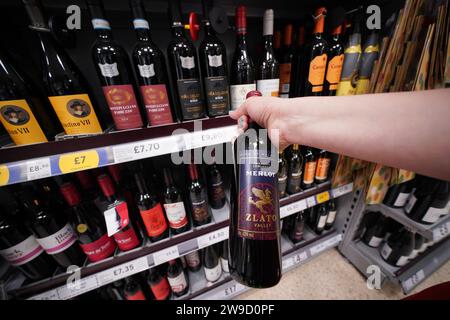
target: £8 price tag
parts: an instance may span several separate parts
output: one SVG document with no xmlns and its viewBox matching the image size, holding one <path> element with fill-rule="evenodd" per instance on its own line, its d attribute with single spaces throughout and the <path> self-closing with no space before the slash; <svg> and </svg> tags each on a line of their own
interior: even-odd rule
<svg viewBox="0 0 450 320">
<path fill-rule="evenodd" d="M 198 237 L 197 240 L 198 248 L 201 249 L 208 246 L 222 241 L 228 239 L 229 234 L 229 230 L 228 226 L 202 236 Z"/>
<path fill-rule="evenodd" d="M 59 161 L 59 167 L 62 173 L 69 173 L 98 167 L 100 159 L 98 153 L 94 150 L 89 150 L 91 151 L 86 151 L 74 153 L 67 154 L 60 156 Z"/>
<path fill-rule="evenodd" d="M 27 161 L 26 163 L 27 171 L 27 179 L 28 181 L 32 180 L 39 179 L 51 176 L 51 172 L 50 159 L 48 158 L 42 158 L 31 161 Z"/>
<path fill-rule="evenodd" d="M 177 246 L 174 246 L 167 248 L 154 253 L 153 255 L 154 263 L 155 266 L 169 261 L 175 259 L 179 257 L 179 253 L 178 248 Z"/>
</svg>

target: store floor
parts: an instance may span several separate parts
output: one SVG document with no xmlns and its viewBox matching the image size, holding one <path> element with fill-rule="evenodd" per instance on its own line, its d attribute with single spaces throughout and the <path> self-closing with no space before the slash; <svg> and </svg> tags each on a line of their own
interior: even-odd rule
<svg viewBox="0 0 450 320">
<path fill-rule="evenodd" d="M 283 275 L 282 279 L 278 285 L 269 289 L 253 289 L 237 297 L 237 299 L 267 300 L 282 299 L 396 299 L 400 299 L 405 297 L 399 286 L 388 283 L 380 290 L 371 290 L 367 288 L 365 279 L 337 250 L 333 249 L 326 252 L 309 262 Z M 420 291 L 433 285 L 446 281 L 450 281 L 450 261 L 449 261 L 414 290 L 412 294 Z"/>
</svg>

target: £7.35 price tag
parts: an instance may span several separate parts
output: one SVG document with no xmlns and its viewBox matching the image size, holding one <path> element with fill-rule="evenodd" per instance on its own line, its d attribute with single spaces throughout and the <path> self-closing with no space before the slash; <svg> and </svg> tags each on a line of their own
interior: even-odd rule
<svg viewBox="0 0 450 320">
<path fill-rule="evenodd" d="M 420 270 L 412 276 L 406 280 L 402 282 L 402 286 L 405 292 L 409 292 L 411 290 L 422 281 L 425 277 L 424 271 L 422 269 Z"/>
<path fill-rule="evenodd" d="M 153 255 L 154 263 L 155 266 L 169 261 L 175 259 L 179 257 L 179 253 L 178 248 L 177 246 L 174 246 L 167 248 L 154 253 Z"/>
<path fill-rule="evenodd" d="M 307 208 L 307 205 L 306 200 L 302 199 L 304 200 L 297 201 L 286 205 L 281 207 L 280 210 L 280 217 L 281 219 L 292 214 L 299 212 Z"/>
<path fill-rule="evenodd" d="M 50 159 L 48 158 L 41 158 L 32 161 L 28 161 L 26 162 L 27 178 L 28 181 L 32 180 L 39 179 L 51 176 L 51 172 Z"/>
<path fill-rule="evenodd" d="M 222 241 L 228 239 L 229 233 L 229 227 L 225 227 L 197 238 L 198 248 L 201 249 L 203 248 Z"/>
<path fill-rule="evenodd" d="M 145 256 L 122 264 L 99 273 L 97 276 L 100 284 L 101 285 L 107 284 L 117 280 L 122 279 L 129 276 L 143 271 L 148 269 L 148 264 L 147 257 Z"/>
</svg>

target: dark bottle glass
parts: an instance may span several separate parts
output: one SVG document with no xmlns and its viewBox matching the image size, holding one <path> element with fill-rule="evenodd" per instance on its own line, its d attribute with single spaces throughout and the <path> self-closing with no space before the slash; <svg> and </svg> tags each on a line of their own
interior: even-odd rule
<svg viewBox="0 0 450 320">
<path fill-rule="evenodd" d="M 141 96 L 145 106 L 148 124 L 152 126 L 173 123 L 170 98 L 168 86 L 168 76 L 166 64 L 163 53 L 154 43 L 151 37 L 149 24 L 146 15 L 142 0 L 130 0 L 130 5 L 133 16 L 133 24 L 138 40 L 132 52 L 133 63 L 138 81 L 140 89 Z"/>
<path fill-rule="evenodd" d="M 305 64 L 304 59 L 305 61 L 305 28 L 303 25 L 299 27 L 297 37 L 297 43 L 293 54 L 291 70 L 290 88 L 289 93 L 289 97 L 294 97 L 303 96 L 304 87 L 305 87 L 304 83 L 305 75 L 304 68 Z"/>
<path fill-rule="evenodd" d="M 280 56 L 281 42 L 281 31 L 279 30 L 275 30 L 274 33 L 273 41 L 273 45 L 275 56 L 277 59 L 278 61 Z"/>
<path fill-rule="evenodd" d="M 258 71 L 257 90 L 264 96 L 274 96 L 278 97 L 279 93 L 279 64 L 275 56 L 273 45 L 273 33 L 274 13 L 272 9 L 267 9 L 264 14 L 263 21 L 263 28 L 264 50 L 263 56 Z"/>
<path fill-rule="evenodd" d="M 162 275 L 158 269 L 154 267 L 149 270 L 147 278 L 147 282 L 149 286 L 151 291 L 155 297 L 156 300 L 170 300 L 171 294 L 171 290 L 166 275 Z"/>
<path fill-rule="evenodd" d="M 328 209 L 326 204 L 324 203 L 322 203 L 318 208 L 315 219 L 314 230 L 317 234 L 321 234 L 323 231 L 325 227 L 328 214 Z"/>
<path fill-rule="evenodd" d="M 202 265 L 201 260 L 199 255 L 199 251 L 194 251 L 190 253 L 189 253 L 184 256 L 185 258 L 188 269 L 193 272 L 197 272 L 200 269 Z"/>
<path fill-rule="evenodd" d="M 440 217 L 449 214 L 449 209 L 448 205 L 450 197 L 450 186 L 449 182 L 440 180 L 433 180 L 432 187 L 429 189 L 425 189 L 425 192 L 414 192 L 415 196 L 417 193 L 417 200 L 414 204 L 409 214 L 411 218 L 421 223 L 428 224 L 432 224 L 438 221 Z M 430 189 L 434 191 L 431 196 L 431 201 L 429 195 L 424 193 Z"/>
<path fill-rule="evenodd" d="M 331 156 L 329 152 L 325 150 L 320 150 L 317 157 L 317 163 L 315 173 L 315 183 L 318 184 L 325 182 L 328 178 L 330 167 L 331 160 Z"/>
<path fill-rule="evenodd" d="M 136 198 L 136 202 L 140 212 L 140 214 L 145 226 L 147 234 L 152 242 L 156 242 L 169 236 L 169 228 L 161 204 L 148 187 L 141 173 L 135 172 L 134 177 L 139 191 Z"/>
<path fill-rule="evenodd" d="M 127 251 L 135 248 L 139 246 L 141 242 L 139 233 L 138 233 L 133 225 L 132 217 L 129 215 L 128 211 L 127 202 L 123 200 L 121 196 L 117 196 L 115 187 L 109 175 L 105 174 L 102 174 L 97 177 L 97 181 L 104 196 L 106 205 L 103 211 L 109 210 L 114 208 L 115 211 L 116 219 L 120 221 L 120 230 L 113 235 L 114 238 L 120 250 Z M 119 215 L 119 212 L 129 216 L 127 218 L 123 215 Z"/>
<path fill-rule="evenodd" d="M 282 221 L 282 232 L 286 234 L 286 235 L 290 235 L 289 234 L 292 229 L 295 217 L 294 215 L 289 215 L 291 216 L 285 217 Z"/>
<path fill-rule="evenodd" d="M 109 285 L 105 287 L 105 292 L 106 296 L 105 298 L 109 300 L 125 300 L 124 297 L 123 290 L 124 284 L 124 280 L 118 280 L 120 281 L 116 281 Z"/>
<path fill-rule="evenodd" d="M 417 184 L 416 188 L 409 198 L 407 203 L 404 208 L 405 213 L 412 219 L 421 223 L 429 224 L 435 222 L 439 217 L 439 215 L 435 215 L 432 210 L 430 215 L 426 216 L 434 197 L 434 194 L 437 190 L 439 186 L 439 180 L 422 176 L 417 179 Z"/>
<path fill-rule="evenodd" d="M 331 229 L 334 224 L 336 218 L 337 210 L 335 202 L 332 198 L 328 203 L 328 214 L 325 226 L 325 228 L 323 229 L 327 230 Z"/>
<path fill-rule="evenodd" d="M 284 152 L 279 152 L 278 169 L 278 175 L 277 173 L 278 181 L 278 189 L 279 197 L 282 198 L 286 196 L 287 180 L 288 180 L 287 165 L 286 159 L 284 157 Z"/>
<path fill-rule="evenodd" d="M 226 201 L 226 197 L 224 183 L 223 179 L 222 174 L 215 161 L 207 167 L 208 179 L 209 202 L 210 206 L 214 209 L 220 209 L 225 205 Z"/>
<path fill-rule="evenodd" d="M 405 227 L 398 232 L 391 235 L 387 240 L 383 246 L 380 251 L 382 258 L 388 263 L 394 266 L 400 267 L 406 265 L 410 261 L 409 257 L 412 253 L 414 249 L 414 234 L 408 231 Z"/>
<path fill-rule="evenodd" d="M 78 241 L 83 251 L 91 262 L 94 262 L 102 260 L 114 254 L 116 247 L 116 245 L 113 239 L 107 235 L 106 227 L 104 219 L 97 207 L 90 202 L 81 202 L 81 197 L 74 184 L 69 182 L 62 185 L 61 184 L 60 191 L 67 203 L 71 208 L 70 219 L 78 237 Z"/>
<path fill-rule="evenodd" d="M 179 0 L 169 0 L 169 13 L 172 24 L 171 25 L 172 40 L 169 44 L 167 51 L 168 58 L 174 84 L 177 89 L 176 102 L 180 111 L 183 120 L 191 120 L 201 118 L 205 116 L 204 106 L 204 102 L 201 90 L 199 66 L 198 68 L 196 50 L 193 44 L 185 37 L 183 24 L 181 19 L 180 4 Z"/>
<path fill-rule="evenodd" d="M 100 191 L 97 184 L 96 183 L 91 171 L 87 171 L 83 170 L 85 171 L 79 171 L 74 174 L 80 187 L 81 187 L 82 198 L 86 200 L 94 201 L 96 199 L 100 196 Z"/>
<path fill-rule="evenodd" d="M 175 234 L 179 234 L 189 230 L 190 228 L 188 219 L 183 200 L 180 192 L 173 182 L 173 178 L 170 169 L 164 167 L 163 171 L 166 188 L 164 195 L 164 207 L 171 231 Z"/>
<path fill-rule="evenodd" d="M 326 9 L 322 7 L 316 10 L 315 15 L 315 23 L 312 41 L 306 50 L 306 68 L 304 69 L 307 74 L 305 83 L 304 96 L 321 96 L 323 93 L 323 89 L 326 70 L 328 45 L 323 35 L 325 20 Z"/>
<path fill-rule="evenodd" d="M 222 274 L 222 270 L 220 261 L 218 253 L 217 253 L 214 245 L 211 245 L 203 249 L 203 266 L 205 274 L 207 281 L 211 282 L 215 282 L 219 279 Z"/>
<path fill-rule="evenodd" d="M 229 256 L 229 241 L 228 239 L 222 242 L 222 247 L 221 251 L 220 260 L 223 272 L 229 273 L 229 262 L 228 264 Z"/>
<path fill-rule="evenodd" d="M 23 188 L 16 195 L 22 202 L 27 211 L 28 215 L 27 223 L 34 234 L 38 243 L 61 267 L 66 268 L 72 265 L 81 266 L 84 264 L 85 257 L 77 242 L 77 236 L 72 227 L 63 214 L 54 212 L 48 207 L 44 207 L 40 200 L 33 191 L 27 188 Z"/>
<path fill-rule="evenodd" d="M 290 90 L 291 74 L 292 66 L 294 55 L 294 49 L 292 45 L 292 30 L 293 28 L 292 24 L 287 24 L 284 29 L 283 38 L 283 45 L 281 48 L 279 58 L 280 79 L 279 92 L 279 96 L 283 98 L 288 98 Z"/>
<path fill-rule="evenodd" d="M 189 187 L 189 194 L 192 211 L 192 215 L 194 226 L 198 226 L 206 224 L 211 222 L 211 215 L 209 211 L 207 199 L 207 194 L 206 189 L 200 181 L 196 164 L 191 163 L 189 166 L 189 174 L 191 181 Z"/>
<path fill-rule="evenodd" d="M 256 90 L 256 81 L 255 68 L 253 62 L 248 52 L 246 36 L 247 35 L 246 12 L 245 6 L 238 6 L 236 9 L 236 31 L 237 35 L 236 42 L 236 46 L 232 62 L 230 73 L 230 93 L 231 109 L 233 110 L 237 108 L 245 101 L 247 93 L 253 90 Z"/>
<path fill-rule="evenodd" d="M 378 211 L 378 217 L 374 223 L 368 226 L 367 227 L 362 238 L 362 241 L 369 246 L 372 247 L 376 248 L 380 246 L 380 245 L 384 239 L 387 231 L 386 228 L 386 223 L 387 219 L 380 213 Z"/>
<path fill-rule="evenodd" d="M 124 294 L 126 300 L 146 300 L 145 294 L 144 293 L 139 283 L 133 276 L 125 278 Z"/>
<path fill-rule="evenodd" d="M 413 190 L 414 184 L 414 180 L 410 180 L 399 184 L 395 184 L 390 187 L 389 188 L 383 200 L 384 204 L 390 207 L 397 208 L 401 208 L 405 206 Z"/>
<path fill-rule="evenodd" d="M 326 73 L 324 84 L 324 95 L 331 96 L 335 96 L 340 79 L 341 75 L 344 58 L 344 48 L 341 39 L 341 35 L 342 27 L 343 26 L 339 25 L 332 30 L 330 39 L 328 42 L 328 50 L 327 54 L 328 58 Z"/>
<path fill-rule="evenodd" d="M 289 194 L 293 194 L 297 193 L 301 191 L 301 180 L 303 165 L 303 158 L 300 152 L 299 145 L 297 144 L 293 144 L 290 156 L 288 160 L 288 172 L 287 191 Z"/>
<path fill-rule="evenodd" d="M 23 0 L 27 12 L 31 22 L 31 27 L 38 37 L 41 58 L 43 82 L 49 99 L 58 118 L 66 134 L 71 135 L 94 134 L 102 133 L 106 126 L 101 123 L 101 118 L 97 117 L 98 110 L 94 105 L 90 98 L 91 94 L 86 81 L 73 62 L 70 58 L 55 42 L 52 36 L 38 0 Z"/>
<path fill-rule="evenodd" d="M 304 156 L 304 167 L 303 171 L 302 188 L 304 189 L 308 189 L 313 187 L 314 185 L 314 181 L 317 164 L 316 157 L 312 149 L 313 148 L 307 147 Z"/>
<path fill-rule="evenodd" d="M 230 246 L 229 267 L 232 277 L 237 281 L 247 286 L 259 288 L 275 286 L 281 278 L 281 262 L 279 208 L 277 177 L 277 166 L 275 154 L 267 135 L 254 121 L 250 121 L 248 128 L 254 130 L 247 136 L 242 136 L 235 141 L 234 145 L 235 169 L 236 175 L 235 180 L 232 184 L 231 197 L 232 195 L 230 222 Z M 246 96 L 260 95 L 260 92 L 251 92 Z"/>
<path fill-rule="evenodd" d="M 292 216 L 294 217 L 292 226 L 288 235 L 290 239 L 293 243 L 297 243 L 303 240 L 303 233 L 305 220 L 304 217 L 304 211 L 300 211 L 296 215 Z"/>
<path fill-rule="evenodd" d="M 425 238 L 421 235 L 417 233 L 415 233 L 414 236 L 414 248 L 410 255 L 408 257 L 409 260 L 412 260 L 416 258 L 419 254 L 423 248 L 425 243 Z"/>
<path fill-rule="evenodd" d="M 130 61 L 124 49 L 114 41 L 111 30 L 110 24 L 106 18 L 101 0 L 87 0 L 88 7 L 91 17 L 92 25 L 97 37 L 92 47 L 92 56 L 98 76 L 102 86 L 104 96 L 115 124 L 117 130 L 140 128 L 144 125 L 142 115 L 135 95 L 134 82 Z"/>
<path fill-rule="evenodd" d="M 167 272 L 167 279 L 168 281 L 174 296 L 180 297 L 186 294 L 189 290 L 189 284 L 184 271 L 180 264 L 177 260 L 169 260 L 169 266 Z"/>
</svg>

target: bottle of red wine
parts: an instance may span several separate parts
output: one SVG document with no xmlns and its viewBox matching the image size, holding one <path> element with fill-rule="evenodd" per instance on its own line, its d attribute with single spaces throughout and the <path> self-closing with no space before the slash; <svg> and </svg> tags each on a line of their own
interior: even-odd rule
<svg viewBox="0 0 450 320">
<path fill-rule="evenodd" d="M 280 59 L 281 41 L 281 31 L 279 30 L 275 30 L 274 33 L 273 42 L 273 46 L 276 59 L 278 60 Z"/>
<path fill-rule="evenodd" d="M 298 29 L 297 38 L 297 44 L 294 51 L 293 56 L 292 62 L 291 73 L 290 86 L 289 97 L 294 97 L 303 96 L 304 84 L 305 73 L 303 71 L 305 64 L 304 59 L 306 58 L 304 54 L 305 50 L 305 28 L 302 24 Z"/>
<path fill-rule="evenodd" d="M 39 45 L 42 64 L 42 73 L 44 86 L 47 92 L 48 97 L 59 120 L 66 134 L 71 135 L 94 134 L 102 133 L 106 127 L 101 123 L 97 113 L 98 109 L 93 104 L 90 98 L 90 93 L 85 80 L 79 71 L 66 53 L 60 48 L 57 45 L 53 39 L 46 20 L 40 6 L 39 0 L 23 0 L 27 12 L 31 22 L 31 29 L 36 32 L 39 39 Z"/>
<path fill-rule="evenodd" d="M 313 187 L 314 185 L 314 181 L 316 169 L 317 164 L 316 157 L 312 149 L 313 148 L 307 147 L 306 151 L 304 155 L 304 167 L 303 171 L 302 188 L 304 189 L 308 189 Z"/>
<path fill-rule="evenodd" d="M 294 56 L 294 50 L 292 46 L 292 31 L 293 27 L 292 24 L 288 24 L 284 27 L 283 40 L 283 45 L 280 51 L 279 59 L 280 77 L 279 96 L 283 98 L 289 98 L 291 76 L 292 64 Z"/>
<path fill-rule="evenodd" d="M 369 246 L 375 248 L 379 247 L 381 243 L 384 239 L 387 231 L 386 228 L 386 223 L 387 219 L 382 214 L 378 212 L 378 217 L 374 223 L 368 226 L 367 227 L 364 234 L 362 238 L 362 241 Z"/>
<path fill-rule="evenodd" d="M 153 243 L 168 237 L 169 235 L 169 228 L 161 205 L 157 198 L 153 194 L 148 187 L 141 173 L 135 172 L 134 177 L 139 191 L 136 202 L 138 207 L 148 235 Z"/>
<path fill-rule="evenodd" d="M 331 229 L 334 224 L 336 218 L 337 210 L 335 202 L 332 198 L 328 203 L 328 214 L 325 226 L 325 228 L 323 229 L 327 230 Z"/>
<path fill-rule="evenodd" d="M 235 182 L 231 184 L 232 188 L 231 192 L 232 196 L 230 222 L 230 247 L 229 266 L 232 277 L 237 281 L 247 286 L 259 288 L 275 286 L 281 278 L 281 264 L 279 218 L 279 205 L 277 179 L 277 167 L 276 151 L 272 147 L 266 131 L 253 121 L 249 121 L 250 134 L 239 137 L 234 143 L 235 169 Z M 247 96 L 261 95 L 258 91 L 250 92 Z"/>
<path fill-rule="evenodd" d="M 199 50 L 200 60 L 204 86 L 206 94 L 207 109 L 209 117 L 224 115 L 228 114 L 229 106 L 229 97 L 227 71 L 227 58 L 226 49 L 224 45 L 217 36 L 208 18 L 209 12 L 207 5 L 207 1 L 202 1 L 203 11 L 203 19 L 202 24 L 205 36 L 200 45 Z"/>
<path fill-rule="evenodd" d="M 78 237 L 78 241 L 83 251 L 91 262 L 94 262 L 102 260 L 114 254 L 116 247 L 116 245 L 113 239 L 107 235 L 105 223 L 100 211 L 91 202 L 81 202 L 81 197 L 74 184 L 69 182 L 62 185 L 61 184 L 60 191 L 67 203 L 71 208 L 70 218 Z"/>
<path fill-rule="evenodd" d="M 193 272 L 197 272 L 201 267 L 202 265 L 198 251 L 194 251 L 190 253 L 189 253 L 184 256 L 187 264 L 188 269 Z"/>
<path fill-rule="evenodd" d="M 331 157 L 328 151 L 324 150 L 322 150 L 318 153 L 317 162 L 315 173 L 315 183 L 319 184 L 324 182 L 328 179 L 329 169 L 330 169 Z"/>
<path fill-rule="evenodd" d="M 414 180 L 410 180 L 399 184 L 395 184 L 390 187 L 389 188 L 384 198 L 383 203 L 390 207 L 397 208 L 401 208 L 405 206 L 413 190 L 414 184 Z"/>
<path fill-rule="evenodd" d="M 200 181 L 196 164 L 192 163 L 189 166 L 189 174 L 191 181 L 189 188 L 189 194 L 192 210 L 192 215 L 194 226 L 198 226 L 206 224 L 211 222 L 211 214 L 208 207 L 206 187 L 205 189 L 204 185 Z"/>
<path fill-rule="evenodd" d="M 207 167 L 208 178 L 209 202 L 210 206 L 214 209 L 220 209 L 225 205 L 226 201 L 226 197 L 224 183 L 222 175 L 214 159 L 213 163 Z"/>
<path fill-rule="evenodd" d="M 115 124 L 117 130 L 140 128 L 144 125 L 142 115 L 135 95 L 135 91 L 133 85 L 134 81 L 128 56 L 124 49 L 113 40 L 110 24 L 106 18 L 101 0 L 87 0 L 89 10 L 91 17 L 92 26 L 96 33 L 97 37 L 92 49 L 92 54 L 98 76 L 100 80 L 105 98 Z"/>
<path fill-rule="evenodd" d="M 382 248 L 380 252 L 383 259 L 391 265 L 400 267 L 406 265 L 410 261 L 409 257 L 412 253 L 414 249 L 414 234 L 408 231 L 405 227 L 398 232 L 391 235 L 387 240 Z"/>
<path fill-rule="evenodd" d="M 297 193 L 301 191 L 301 179 L 303 167 L 303 159 L 298 144 L 293 144 L 289 159 L 288 160 L 288 170 L 287 191 L 289 194 L 293 194 Z"/>
<path fill-rule="evenodd" d="M 284 157 L 284 152 L 279 152 L 278 169 L 278 175 L 277 173 L 278 181 L 278 189 L 279 197 L 282 198 L 286 196 L 286 191 L 288 176 L 286 159 Z"/>
<path fill-rule="evenodd" d="M 184 271 L 180 264 L 177 260 L 169 260 L 169 267 L 167 271 L 167 278 L 170 286 L 173 293 L 175 297 L 180 297 L 184 295 L 188 292 L 189 288 L 189 284 Z"/>
<path fill-rule="evenodd" d="M 171 290 L 166 276 L 161 274 L 157 267 L 152 267 L 149 271 L 147 278 L 147 282 L 149 286 L 151 291 L 155 297 L 156 300 L 169 300 L 171 295 Z"/>
<path fill-rule="evenodd" d="M 151 37 L 149 23 L 146 16 L 142 0 L 130 0 L 130 5 L 133 16 L 133 24 L 138 40 L 132 52 L 133 63 L 137 77 L 143 102 L 145 106 L 147 118 L 149 125 L 160 125 L 173 123 L 170 99 L 168 92 L 168 84 L 167 69 L 163 53 L 153 42 Z"/>
<path fill-rule="evenodd" d="M 330 41 L 328 43 L 328 50 L 327 54 L 328 58 L 326 73 L 324 84 L 324 95 L 335 96 L 340 79 L 341 75 L 344 58 L 344 49 L 343 45 L 341 41 L 341 37 L 342 23 L 343 17 L 336 17 L 333 12 L 331 19 L 334 23 L 338 23 L 338 25 L 332 29 Z"/>
<path fill-rule="evenodd" d="M 190 228 L 189 223 L 184 204 L 181 194 L 177 187 L 174 185 L 171 171 L 167 168 L 164 168 L 163 171 L 166 188 L 164 195 L 164 207 L 171 230 L 174 234 L 179 234 L 189 230 Z"/>
<path fill-rule="evenodd" d="M 325 227 L 327 219 L 328 213 L 328 209 L 326 204 L 324 203 L 322 203 L 319 207 L 315 218 L 316 218 L 314 227 L 314 231 L 318 234 L 321 234 L 323 231 Z"/>
<path fill-rule="evenodd" d="M 222 248 L 220 258 L 220 260 L 223 272 L 229 273 L 229 265 L 228 261 L 229 253 L 229 242 L 230 241 L 226 240 L 222 242 Z"/>
<path fill-rule="evenodd" d="M 169 13 L 172 23 L 171 27 L 172 39 L 168 47 L 167 52 L 173 80 L 177 89 L 177 104 L 181 112 L 182 120 L 190 120 L 202 118 L 205 114 L 204 109 L 204 102 L 201 90 L 199 66 L 198 68 L 196 50 L 193 44 L 185 37 L 183 25 L 181 21 L 180 0 L 169 0 Z"/>
<path fill-rule="evenodd" d="M 304 211 L 299 211 L 294 217 L 293 223 L 290 230 L 289 235 L 290 240 L 294 243 L 297 243 L 303 240 L 304 220 Z"/>
<path fill-rule="evenodd" d="M 253 90 L 256 90 L 256 80 L 254 64 L 248 52 L 246 36 L 247 34 L 246 11 L 245 6 L 238 6 L 236 9 L 236 30 L 237 36 L 236 43 L 236 47 L 233 58 L 231 68 L 230 91 L 231 109 L 233 110 L 237 108 L 245 101 L 247 93 Z"/>
<path fill-rule="evenodd" d="M 40 200 L 33 191 L 27 188 L 23 188 L 16 195 L 22 202 L 28 212 L 28 219 L 27 223 L 34 234 L 38 243 L 60 266 L 66 268 L 72 265 L 81 266 L 84 264 L 85 257 L 77 242 L 77 236 L 72 227 L 62 212 L 58 214 L 43 206 Z"/>
<path fill-rule="evenodd" d="M 125 277 L 125 281 L 124 292 L 126 300 L 146 300 L 145 294 L 144 293 L 138 281 L 131 276 L 126 278 Z"/>
<path fill-rule="evenodd" d="M 88 171 L 84 170 L 83 171 L 79 171 L 74 174 L 78 183 L 78 184 L 81 188 L 81 190 L 82 198 L 86 200 L 93 201 L 97 199 L 100 195 L 100 191 L 93 176 L 93 175 L 92 171 Z"/>
<path fill-rule="evenodd" d="M 222 273 L 222 270 L 220 261 L 214 245 L 211 245 L 203 249 L 203 264 L 206 280 L 210 282 L 216 282 L 220 277 Z"/>
<path fill-rule="evenodd" d="M 263 28 L 264 50 L 263 57 L 258 70 L 257 90 L 264 96 L 273 96 L 278 97 L 279 93 L 279 64 L 275 56 L 273 45 L 273 33 L 274 13 L 272 9 L 267 9 L 264 14 L 263 21 Z"/>
</svg>

